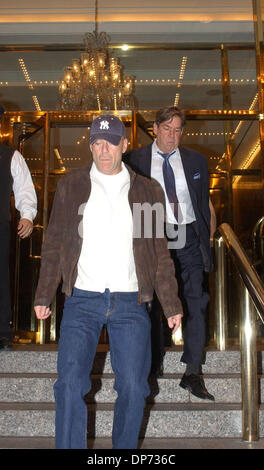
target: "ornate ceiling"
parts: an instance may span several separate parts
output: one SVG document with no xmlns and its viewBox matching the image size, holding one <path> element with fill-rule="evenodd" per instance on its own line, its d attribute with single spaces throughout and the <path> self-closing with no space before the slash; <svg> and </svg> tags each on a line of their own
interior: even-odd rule
<svg viewBox="0 0 264 470">
<path fill-rule="evenodd" d="M 136 92 L 140 109 L 150 109 L 157 108 L 165 102 L 177 101 L 183 107 L 201 109 L 208 109 L 221 106 L 221 58 L 219 50 L 214 49 L 214 43 L 220 47 L 222 43 L 237 44 L 251 44 L 254 49 L 254 32 L 251 0 L 216 0 L 184 1 L 166 0 L 162 3 L 158 0 L 98 0 L 98 30 L 107 32 L 111 38 L 111 44 L 126 74 L 134 74 L 136 78 Z M 21 0 L 9 0 L 7 9 L 6 1 L 0 0 L 0 99 L 8 109 L 35 109 L 35 102 L 31 99 L 33 95 L 37 97 L 41 110 L 57 108 L 57 83 L 63 73 L 63 68 L 71 63 L 72 59 L 80 56 L 80 50 L 83 45 L 83 35 L 94 30 L 95 24 L 95 1 L 75 0 L 40 0 L 37 4 L 31 0 L 24 0 L 21 5 Z M 249 107 L 255 95 L 255 57 L 254 50 L 230 52 L 230 63 L 233 88 L 234 107 Z M 186 65 L 181 83 L 181 90 L 176 90 L 184 60 Z M 196 46 L 208 44 L 212 50 L 190 50 L 191 46 Z M 121 49 L 123 44 L 138 46 L 125 51 Z M 34 87 L 34 95 L 27 86 L 30 79 Z M 238 85 L 243 85 L 243 94 L 238 93 Z M 252 90 L 245 90 L 245 86 L 250 86 Z"/>
</svg>

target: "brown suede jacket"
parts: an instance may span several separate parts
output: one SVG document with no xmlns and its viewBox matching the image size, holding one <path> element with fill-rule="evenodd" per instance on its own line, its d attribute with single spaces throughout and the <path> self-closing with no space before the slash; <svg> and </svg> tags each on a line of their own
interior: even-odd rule
<svg viewBox="0 0 264 470">
<path fill-rule="evenodd" d="M 82 246 L 82 239 L 79 233 L 79 226 L 82 219 L 82 212 L 79 207 L 88 201 L 91 191 L 90 168 L 88 166 L 81 169 L 75 170 L 62 177 L 57 186 L 50 218 L 42 248 L 41 264 L 40 273 L 34 304 L 49 306 L 62 279 L 62 291 L 70 297 L 77 277 L 77 265 Z M 144 238 L 144 229 L 141 237 L 133 238 L 133 245 L 134 257 L 139 288 L 139 303 L 152 301 L 154 289 L 155 290 L 164 312 L 167 318 L 173 315 L 183 313 L 181 304 L 178 294 L 178 286 L 175 277 L 175 268 L 168 249 L 166 237 L 160 238 L 155 236 L 156 225 L 155 218 L 155 210 L 152 217 L 153 233 L 152 238 Z M 133 210 L 133 204 L 146 202 L 152 205 L 158 202 L 164 204 L 164 198 L 162 189 L 158 183 L 135 173 L 127 166 L 131 181 L 128 197 L 131 210 Z M 144 228 L 144 212 L 141 215 Z M 107 238 L 107 226 L 106 228 L 106 240 Z"/>
</svg>

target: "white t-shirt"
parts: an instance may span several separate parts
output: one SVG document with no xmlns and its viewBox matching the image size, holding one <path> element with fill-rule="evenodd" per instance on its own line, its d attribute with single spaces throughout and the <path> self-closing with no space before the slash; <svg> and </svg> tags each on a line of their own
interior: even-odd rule
<svg viewBox="0 0 264 470">
<path fill-rule="evenodd" d="M 132 214 L 128 199 L 128 193 L 130 185 L 130 176 L 125 166 L 122 163 L 122 171 L 115 175 L 106 175 L 98 171 L 93 162 L 90 174 L 91 178 L 91 193 L 83 214 L 83 239 L 82 248 L 78 264 L 78 272 L 75 287 L 83 290 L 103 292 L 108 288 L 112 292 L 138 292 L 138 284 L 135 267 L 133 251 L 133 221 Z"/>
</svg>

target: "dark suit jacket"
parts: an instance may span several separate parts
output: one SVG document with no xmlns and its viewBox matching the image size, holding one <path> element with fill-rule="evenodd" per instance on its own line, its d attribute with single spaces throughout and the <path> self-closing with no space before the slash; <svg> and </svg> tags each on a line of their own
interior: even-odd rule
<svg viewBox="0 0 264 470">
<path fill-rule="evenodd" d="M 200 239 L 200 246 L 203 257 L 204 269 L 207 273 L 212 270 L 212 265 L 210 243 L 210 219 L 209 198 L 208 175 L 208 169 L 206 159 L 203 155 L 191 149 L 180 146 L 179 148 L 186 179 L 193 207 L 196 219 L 198 232 Z M 135 149 L 125 155 L 123 158 L 126 163 L 131 166 L 133 170 L 141 174 L 150 178 L 151 172 L 152 144 L 143 147 Z"/>
</svg>

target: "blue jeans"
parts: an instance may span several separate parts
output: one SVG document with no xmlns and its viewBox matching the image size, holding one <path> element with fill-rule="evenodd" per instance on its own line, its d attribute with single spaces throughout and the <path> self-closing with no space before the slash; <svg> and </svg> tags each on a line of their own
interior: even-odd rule
<svg viewBox="0 0 264 470">
<path fill-rule="evenodd" d="M 85 291 L 74 288 L 72 296 L 66 298 L 60 332 L 60 337 L 58 349 L 58 379 L 54 386 L 56 406 L 56 448 L 65 449 L 73 448 L 78 449 L 87 448 L 87 409 L 84 398 L 91 388 L 90 376 L 102 327 L 106 324 L 109 340 L 111 362 L 115 377 L 114 387 L 118 395 L 115 405 L 112 438 L 113 449 L 132 449 L 137 448 L 138 439 L 146 398 L 150 392 L 148 382 L 148 377 L 151 363 L 150 320 L 145 305 L 138 305 L 138 293 L 111 293 L 108 289 L 104 293 Z"/>
</svg>

